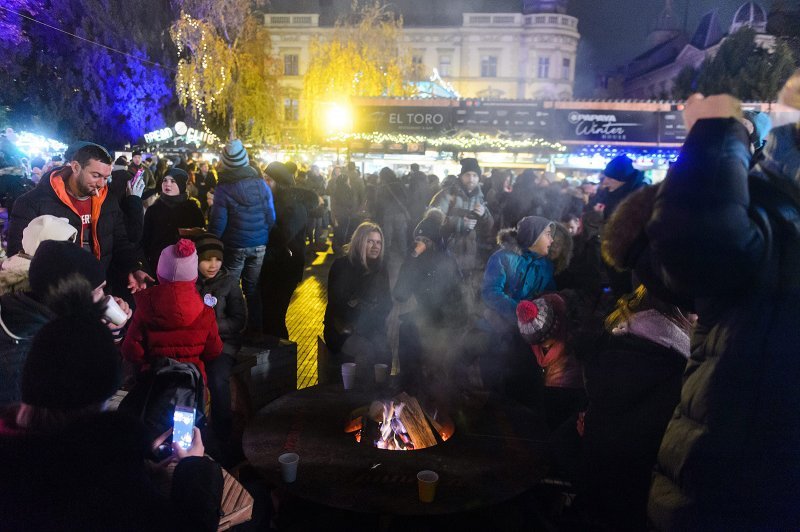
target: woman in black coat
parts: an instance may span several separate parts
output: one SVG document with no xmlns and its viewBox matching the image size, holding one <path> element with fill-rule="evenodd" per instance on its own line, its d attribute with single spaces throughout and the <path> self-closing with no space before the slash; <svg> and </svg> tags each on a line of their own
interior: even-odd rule
<svg viewBox="0 0 800 532">
<path fill-rule="evenodd" d="M 357 379 L 371 371 L 371 363 L 392 363 L 386 339 L 386 319 L 392 307 L 388 273 L 383 262 L 383 236 L 381 228 L 377 224 L 365 222 L 358 226 L 348 247 L 347 254 L 335 260 L 330 269 L 328 281 L 328 300 L 324 321 L 324 339 L 334 358 L 334 365 L 329 369 L 332 378 L 338 379 L 338 362 L 354 361 L 358 364 Z"/>
<path fill-rule="evenodd" d="M 202 212 L 196 200 L 188 198 L 186 191 L 188 175 L 185 171 L 172 167 L 157 185 L 161 193 L 158 199 L 145 213 L 142 241 L 142 247 L 152 272 L 156 270 L 161 251 L 168 246 L 175 244 L 180 239 L 179 228 L 205 228 L 205 220 Z"/>
</svg>

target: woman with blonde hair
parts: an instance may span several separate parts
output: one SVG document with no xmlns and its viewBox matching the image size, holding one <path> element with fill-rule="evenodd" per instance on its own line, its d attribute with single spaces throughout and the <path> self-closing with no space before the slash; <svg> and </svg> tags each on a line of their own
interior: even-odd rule
<svg viewBox="0 0 800 532">
<path fill-rule="evenodd" d="M 349 243 L 345 248 L 345 255 L 335 260 L 330 269 L 328 281 L 328 300 L 324 323 L 324 338 L 332 355 L 330 372 L 332 378 L 338 378 L 334 374 L 338 373 L 338 365 L 347 361 L 356 361 L 358 375 L 366 375 L 374 363 L 390 363 L 390 355 L 386 338 L 386 319 L 392 307 L 388 274 L 384 263 L 383 232 L 377 224 L 363 221 L 356 229 Z"/>
</svg>

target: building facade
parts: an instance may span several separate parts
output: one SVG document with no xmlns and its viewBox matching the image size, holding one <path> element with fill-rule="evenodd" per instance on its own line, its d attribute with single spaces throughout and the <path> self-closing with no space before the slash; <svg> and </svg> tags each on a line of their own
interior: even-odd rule
<svg viewBox="0 0 800 532">
<path fill-rule="evenodd" d="M 496 11 L 470 9 L 485 7 L 482 2 L 437 0 L 436 7 L 440 14 L 421 15 L 431 11 L 429 3 L 411 0 L 407 2 L 395 2 L 404 19 L 402 41 L 420 71 L 430 74 L 434 71 L 462 97 L 492 99 L 543 99 L 564 100 L 572 98 L 577 50 L 580 37 L 577 18 L 566 14 L 566 0 L 536 0 L 493 2 Z M 271 2 L 271 11 L 264 14 L 264 23 L 269 28 L 273 50 L 283 61 L 283 86 L 288 89 L 286 103 L 287 119 L 299 112 L 299 102 L 293 97 L 302 91 L 303 76 L 310 61 L 310 45 L 314 38 L 327 39 L 332 33 L 337 13 L 346 13 L 350 7 L 336 1 L 276 1 Z"/>
<path fill-rule="evenodd" d="M 698 68 L 706 59 L 714 57 L 727 36 L 744 27 L 751 27 L 756 33 L 756 43 L 764 48 L 771 49 L 776 45 L 774 36 L 766 34 L 767 12 L 763 7 L 754 2 L 748 2 L 739 7 L 730 26 L 727 35 L 723 30 L 716 10 L 709 12 L 703 17 L 694 33 L 690 36 L 678 29 L 672 10 L 672 2 L 667 0 L 665 9 L 657 21 L 648 41 L 650 47 L 647 51 L 633 59 L 624 69 L 621 75 L 624 77 L 623 94 L 625 98 L 640 99 L 668 99 L 678 75 L 685 67 Z"/>
</svg>

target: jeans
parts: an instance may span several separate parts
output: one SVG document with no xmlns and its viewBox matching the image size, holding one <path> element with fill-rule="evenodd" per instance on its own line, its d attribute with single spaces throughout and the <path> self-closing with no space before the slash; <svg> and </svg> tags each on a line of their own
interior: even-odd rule
<svg viewBox="0 0 800 532">
<path fill-rule="evenodd" d="M 241 278 L 242 290 L 246 299 L 248 314 L 248 330 L 256 331 L 260 328 L 261 320 L 261 302 L 257 287 L 266 249 L 266 245 L 244 248 L 233 248 L 225 250 L 223 265 L 228 274 L 235 278 Z"/>
</svg>

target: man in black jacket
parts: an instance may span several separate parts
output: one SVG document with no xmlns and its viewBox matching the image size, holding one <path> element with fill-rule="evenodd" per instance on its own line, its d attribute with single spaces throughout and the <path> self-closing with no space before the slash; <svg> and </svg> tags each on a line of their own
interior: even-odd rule
<svg viewBox="0 0 800 532">
<path fill-rule="evenodd" d="M 128 272 L 128 288 L 133 292 L 146 288 L 146 282 L 154 280 L 142 270 L 138 249 L 129 240 L 123 214 L 117 202 L 108 199 L 107 181 L 111 173 L 112 158 L 105 149 L 96 144 L 85 142 L 67 149 L 69 164 L 55 169 L 44 177 L 36 188 L 20 197 L 15 203 L 10 218 L 8 253 L 12 255 L 20 251 L 23 231 L 30 221 L 40 215 L 47 214 L 66 218 L 77 229 L 79 237 L 78 244 L 98 258 L 107 272 L 113 260 L 120 268 Z"/>
</svg>

